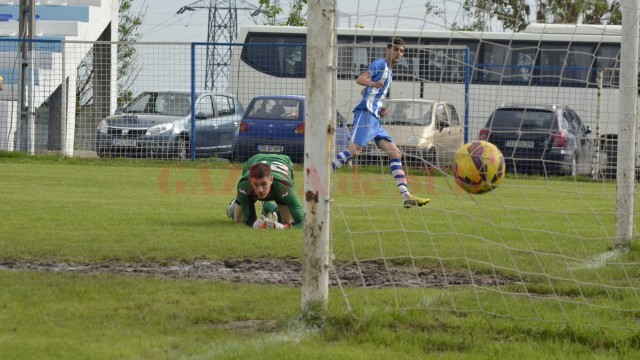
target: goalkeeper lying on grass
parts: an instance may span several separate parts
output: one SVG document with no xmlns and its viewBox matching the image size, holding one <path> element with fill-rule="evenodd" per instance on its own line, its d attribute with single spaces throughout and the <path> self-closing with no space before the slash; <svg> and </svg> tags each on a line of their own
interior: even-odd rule
<svg viewBox="0 0 640 360">
<path fill-rule="evenodd" d="M 294 179 L 293 164 L 288 156 L 272 154 L 257 154 L 247 160 L 243 167 L 242 174 L 237 186 L 237 196 L 230 203 L 227 209 L 227 215 L 236 223 L 243 223 L 254 228 L 266 228 L 277 229 L 302 228 L 304 211 L 297 197 L 294 186 Z M 257 216 L 255 206 L 256 201 L 261 201 L 263 209 L 261 216 Z"/>
</svg>

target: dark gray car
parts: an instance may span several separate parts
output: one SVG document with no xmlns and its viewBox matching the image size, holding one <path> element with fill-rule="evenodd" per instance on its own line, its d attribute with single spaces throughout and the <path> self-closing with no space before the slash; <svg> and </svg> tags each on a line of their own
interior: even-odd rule
<svg viewBox="0 0 640 360">
<path fill-rule="evenodd" d="M 497 108 L 490 116 L 484 128 L 480 130 L 479 139 L 491 142 L 499 148 L 504 156 L 508 171 L 518 173 L 531 173 L 549 175 L 591 175 L 592 163 L 594 150 L 593 141 L 590 137 L 591 129 L 585 125 L 577 113 L 567 106 L 553 105 L 504 105 Z"/>
<path fill-rule="evenodd" d="M 239 126 L 244 110 L 238 99 L 230 94 L 211 92 L 197 92 L 195 103 L 195 131 L 191 131 L 192 111 L 191 95 L 190 91 L 148 91 L 140 94 L 126 107 L 115 114 L 104 119 L 97 128 L 96 141 L 96 151 L 99 156 L 154 157 L 159 158 L 175 158 L 182 159 L 189 158 L 191 153 L 190 149 L 191 139 L 195 140 L 195 156 L 208 156 L 215 155 L 230 158 L 234 146 L 237 141 Z"/>
</svg>

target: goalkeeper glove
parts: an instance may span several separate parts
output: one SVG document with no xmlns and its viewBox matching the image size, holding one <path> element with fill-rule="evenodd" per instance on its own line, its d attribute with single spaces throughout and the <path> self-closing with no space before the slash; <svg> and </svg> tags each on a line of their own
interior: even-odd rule
<svg viewBox="0 0 640 360">
<path fill-rule="evenodd" d="M 287 224 L 283 224 L 268 218 L 262 215 L 253 223 L 253 228 L 259 229 L 260 228 L 275 229 L 280 230 L 289 229 L 291 225 Z"/>
</svg>

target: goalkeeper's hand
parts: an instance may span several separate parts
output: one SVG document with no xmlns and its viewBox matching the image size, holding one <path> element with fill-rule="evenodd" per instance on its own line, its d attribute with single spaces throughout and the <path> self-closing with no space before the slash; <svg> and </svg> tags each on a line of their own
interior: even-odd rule
<svg viewBox="0 0 640 360">
<path fill-rule="evenodd" d="M 253 224 L 253 228 L 260 229 L 260 228 L 275 229 L 280 230 L 289 229 L 291 225 L 287 224 L 283 224 L 276 221 L 274 221 L 261 215 Z"/>
</svg>

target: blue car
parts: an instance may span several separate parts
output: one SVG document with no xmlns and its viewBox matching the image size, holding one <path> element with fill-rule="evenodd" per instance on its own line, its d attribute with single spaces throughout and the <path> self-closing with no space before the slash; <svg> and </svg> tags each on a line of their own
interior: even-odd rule
<svg viewBox="0 0 640 360">
<path fill-rule="evenodd" d="M 269 95 L 255 97 L 248 105 L 240 124 L 238 141 L 234 149 L 234 158 L 241 162 L 258 153 L 274 153 L 288 155 L 294 162 L 302 163 L 304 159 L 305 112 L 306 108 L 305 96 L 297 95 Z M 349 132 L 346 125 L 346 119 L 337 113 L 337 133 L 335 141 L 337 150 L 341 151 L 347 148 L 349 143 Z"/>
</svg>

